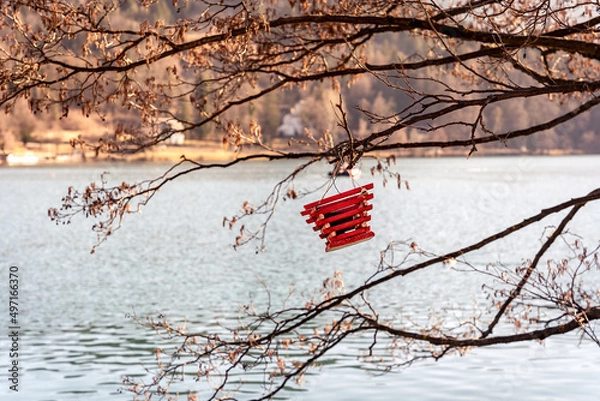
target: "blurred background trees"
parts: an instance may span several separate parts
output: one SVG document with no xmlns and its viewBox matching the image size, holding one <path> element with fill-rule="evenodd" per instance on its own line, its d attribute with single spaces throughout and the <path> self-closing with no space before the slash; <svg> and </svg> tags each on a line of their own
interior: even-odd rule
<svg viewBox="0 0 600 401">
<path fill-rule="evenodd" d="M 25 143 L 35 137 L 42 141 L 49 132 L 82 132 L 92 146 L 102 136 L 110 137 L 124 125 L 140 132 L 160 120 L 176 118 L 182 122 L 187 139 L 211 138 L 218 141 L 226 130 L 228 120 L 246 128 L 251 120 L 261 126 L 262 140 L 267 144 L 280 135 L 285 115 L 300 113 L 303 126 L 317 134 L 327 130 L 339 132 L 331 103 L 340 93 L 347 108 L 349 128 L 359 137 L 403 121 L 429 98 L 447 104 L 474 96 L 469 87 L 475 83 L 490 101 L 482 108 L 461 106 L 431 122 L 415 123 L 395 129 L 398 140 L 451 141 L 470 136 L 469 128 L 452 123 L 458 121 L 484 123 L 475 131 L 515 132 L 560 115 L 573 108 L 585 93 L 593 96 L 597 82 L 597 55 L 577 48 L 575 41 L 596 46 L 595 2 L 575 1 L 559 7 L 543 1 L 531 3 L 492 1 L 476 1 L 467 11 L 459 3 L 446 8 L 427 2 L 341 2 L 337 4 L 298 2 L 223 2 L 92 1 L 71 3 L 59 1 L 9 1 L 2 4 L 2 88 L 1 105 L 24 116 L 29 108 L 36 116 L 32 128 L 22 131 L 20 118 L 8 114 L 0 120 L 1 131 Z M 600 136 L 595 128 L 600 121 L 597 107 L 562 124 L 541 130 L 539 135 L 479 146 L 485 148 L 537 151 L 562 150 L 600 153 Z M 562 85 L 565 89 L 491 99 L 505 92 Z M 488 32 L 524 38 L 546 35 L 546 45 L 534 40 L 503 43 L 503 39 Z M 127 139 L 142 148 L 160 141 L 159 133 Z M 408 21 L 412 15 L 421 22 L 412 27 Z M 334 18 L 341 15 L 352 16 L 348 22 Z M 579 87 L 565 88 L 568 83 L 579 83 Z M 310 33 L 306 38 L 293 31 Z M 425 15 L 433 18 L 427 27 Z"/>
</svg>

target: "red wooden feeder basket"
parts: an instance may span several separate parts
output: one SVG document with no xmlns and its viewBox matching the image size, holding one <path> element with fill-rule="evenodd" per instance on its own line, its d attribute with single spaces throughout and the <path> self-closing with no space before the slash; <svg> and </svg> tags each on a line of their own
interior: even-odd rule
<svg viewBox="0 0 600 401">
<path fill-rule="evenodd" d="M 372 217 L 367 213 L 374 207 L 367 202 L 373 198 L 373 194 L 367 191 L 374 189 L 371 183 L 305 205 L 301 215 L 310 217 L 305 221 L 309 224 L 314 224 L 313 231 L 320 231 L 319 237 L 326 240 L 326 253 L 368 240 L 375 236 L 368 224 Z"/>
</svg>

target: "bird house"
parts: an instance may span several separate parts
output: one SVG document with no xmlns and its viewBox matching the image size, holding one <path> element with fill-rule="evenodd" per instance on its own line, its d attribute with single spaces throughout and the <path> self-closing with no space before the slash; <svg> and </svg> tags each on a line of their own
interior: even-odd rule
<svg viewBox="0 0 600 401">
<path fill-rule="evenodd" d="M 335 250 L 371 239 L 375 235 L 368 224 L 371 219 L 369 212 L 374 206 L 368 202 L 373 198 L 373 194 L 368 191 L 374 189 L 371 183 L 305 205 L 301 215 L 310 217 L 305 221 L 313 226 L 314 231 L 320 232 L 319 237 L 326 240 L 326 253 Z"/>
</svg>

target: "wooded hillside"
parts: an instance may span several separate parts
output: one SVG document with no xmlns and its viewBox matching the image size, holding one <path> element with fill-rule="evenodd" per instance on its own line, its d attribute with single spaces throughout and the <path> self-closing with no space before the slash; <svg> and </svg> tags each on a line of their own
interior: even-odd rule
<svg viewBox="0 0 600 401">
<path fill-rule="evenodd" d="M 220 121 L 230 121 L 241 127 L 249 127 L 252 121 L 260 125 L 263 142 L 270 143 L 275 137 L 305 136 L 304 128 L 319 137 L 325 130 L 337 135 L 343 132 L 337 123 L 334 105 L 342 96 L 349 126 L 356 138 L 364 138 L 375 130 L 382 130 L 399 122 L 401 112 L 410 109 L 416 95 L 426 93 L 443 97 L 449 88 L 467 91 L 470 80 L 458 65 L 431 65 L 427 68 L 418 68 L 422 61 L 436 57 L 451 57 L 450 53 L 434 45 L 435 37 L 423 35 L 416 40 L 412 32 L 388 32 L 373 32 L 368 42 L 344 56 L 360 65 L 365 59 L 364 70 L 342 76 L 331 75 L 316 82 L 299 82 L 231 108 L 220 115 Z M 0 118 L 0 145 L 6 152 L 22 143 L 37 142 L 64 142 L 67 138 L 81 135 L 89 142 L 139 124 L 140 110 L 123 99 L 108 102 L 93 110 L 74 99 L 69 106 L 32 101 L 31 97 L 4 104 L 12 112 Z M 187 56 L 157 62 L 162 68 L 137 69 L 134 75 L 135 80 L 158 88 L 170 79 L 173 86 L 182 86 L 181 93 L 174 95 L 167 103 L 168 112 L 176 119 L 190 123 L 185 130 L 186 139 L 208 139 L 220 142 L 226 130 L 225 124 L 197 124 L 199 106 L 210 92 L 211 78 L 203 75 L 204 85 L 190 92 L 169 75 L 176 70 L 180 80 L 198 81 L 199 74 L 207 74 L 200 68 L 189 68 L 190 61 Z M 593 109 L 564 124 L 544 130 L 536 135 L 513 139 L 509 142 L 481 145 L 479 150 L 489 148 L 536 152 L 560 149 L 579 152 L 600 152 L 600 135 L 596 128 L 600 122 L 600 111 Z M 482 116 L 486 129 L 495 132 L 512 132 L 546 120 L 550 116 L 558 116 L 573 108 L 580 101 L 575 97 L 555 101 L 556 93 L 543 96 L 526 96 L 495 102 L 486 107 Z M 135 1 L 125 1 L 110 13 L 110 26 L 116 31 L 139 31 L 140 27 L 185 26 L 187 17 L 207 12 L 232 13 L 228 8 L 212 9 L 203 2 L 188 2 L 183 9 L 175 2 L 157 2 L 146 7 Z M 450 118 L 439 117 L 433 130 L 431 121 L 417 123 L 393 134 L 392 141 L 445 141 L 463 138 L 470 128 L 451 121 L 471 121 L 477 118 L 478 107 L 466 107 L 454 112 Z M 65 63 L 77 63 L 81 55 L 110 45 L 106 36 L 76 35 L 64 45 L 72 54 L 60 56 Z M 551 52 L 544 56 L 539 50 L 522 49 L 517 56 L 523 63 L 539 59 L 552 64 L 549 69 L 566 78 L 573 78 L 581 69 L 562 56 L 553 58 Z M 254 94 L 273 85 L 273 79 L 284 79 L 257 75 L 255 80 L 238 86 L 239 96 L 247 89 Z M 531 77 L 516 68 L 507 80 L 524 87 L 535 84 Z M 282 15 L 295 15 L 299 12 L 286 2 L 275 2 L 269 6 Z M 33 27 L 39 24 L 39 16 L 23 7 L 20 15 Z M 213 28 L 207 23 L 200 31 L 185 31 L 188 39 L 202 36 Z M 480 51 L 486 48 L 465 41 L 461 46 L 463 50 Z M 150 37 L 145 45 L 147 52 L 154 44 Z M 41 92 L 40 87 L 31 89 L 33 94 Z M 3 31 L 11 30 L 9 20 Z M 265 46 L 263 56 L 272 50 Z M 336 63 L 332 57 L 324 63 Z M 215 45 L 214 52 L 220 52 L 219 45 Z M 207 104 L 208 113 L 213 105 Z"/>
</svg>

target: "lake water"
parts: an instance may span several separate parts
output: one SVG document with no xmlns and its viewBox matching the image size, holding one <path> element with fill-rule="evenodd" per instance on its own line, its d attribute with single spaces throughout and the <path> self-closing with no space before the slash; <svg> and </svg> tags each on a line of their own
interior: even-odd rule
<svg viewBox="0 0 600 401">
<path fill-rule="evenodd" d="M 152 363 L 158 338 L 126 317 L 132 311 L 140 315 L 163 313 L 175 321 L 185 318 L 207 330 L 237 317 L 239 305 L 247 304 L 251 296 L 258 308 L 267 306 L 262 281 L 268 288 L 274 304 L 286 296 L 292 283 L 298 293 L 317 294 L 324 279 L 337 270 L 343 273 L 347 289 L 362 282 L 376 271 L 380 253 L 391 240 L 414 240 L 425 250 L 440 253 L 457 249 L 564 200 L 583 195 L 600 185 L 600 156 L 579 156 L 575 157 L 537 157 L 402 159 L 394 169 L 410 182 L 411 191 L 381 186 L 381 179 L 364 174 L 359 183 L 376 182 L 372 226 L 377 235 L 372 241 L 331 253 L 323 252 L 324 245 L 298 215 L 302 205 L 320 194 L 300 200 L 281 202 L 267 234 L 266 252 L 256 254 L 254 244 L 232 250 L 235 233 L 221 227 L 223 217 L 235 214 L 245 200 L 259 202 L 269 193 L 273 185 L 293 169 L 295 162 L 252 163 L 230 169 L 198 172 L 166 186 L 139 215 L 128 216 L 123 227 L 90 256 L 95 240 L 90 221 L 79 220 L 68 226 L 56 226 L 46 217 L 48 207 L 58 206 L 69 185 L 81 188 L 109 170 L 111 183 L 152 177 L 164 171 L 167 165 L 93 165 L 78 167 L 0 168 L 0 265 L 2 269 L 0 320 L 5 331 L 8 326 L 8 270 L 11 265 L 19 266 L 20 379 L 18 395 L 8 390 L 9 338 L 4 333 L 0 340 L 0 399 L 5 400 L 130 400 L 132 395 L 118 393 L 123 375 L 144 376 L 141 362 Z M 600 349 L 588 340 L 570 335 L 540 343 L 518 344 L 474 350 L 462 357 L 452 356 L 436 362 L 423 362 L 393 373 L 377 376 L 357 360 L 368 340 L 355 339 L 338 347 L 322 368 L 311 372 L 301 390 L 282 394 L 288 400 L 546 400 L 597 400 L 600 393 Z M 466 305 L 479 295 L 469 293 L 471 287 L 449 274 L 435 272 L 421 275 L 418 281 L 394 283 L 372 297 L 385 313 L 411 312 L 424 315 L 444 305 Z M 523 258 L 532 258 L 544 227 L 558 222 L 555 217 L 516 238 L 501 242 L 472 258 L 518 265 Z M 591 248 L 600 242 L 600 206 L 597 201 L 572 222 L 571 230 L 581 235 Z M 328 166 L 320 165 L 297 178 L 298 191 L 325 182 Z M 349 189 L 351 182 L 338 179 L 338 189 Z"/>
</svg>

